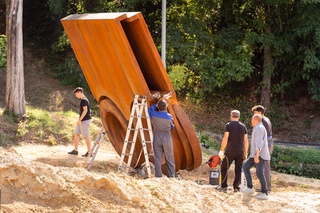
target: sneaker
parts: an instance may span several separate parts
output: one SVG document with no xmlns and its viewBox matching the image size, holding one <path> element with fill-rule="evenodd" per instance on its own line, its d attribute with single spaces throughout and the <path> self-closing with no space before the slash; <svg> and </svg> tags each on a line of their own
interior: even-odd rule
<svg viewBox="0 0 320 213">
<path fill-rule="evenodd" d="M 261 192 L 261 188 L 257 188 L 256 190 L 255 188 L 255 192 Z M 268 189 L 268 193 L 269 192 L 273 191 L 270 189 L 272 188 Z"/>
<path fill-rule="evenodd" d="M 68 154 L 73 155 L 78 155 L 78 151 L 72 150 L 74 151 L 68 152 Z"/>
<path fill-rule="evenodd" d="M 226 193 L 227 191 L 227 187 L 221 187 L 221 186 L 217 188 L 218 191 Z"/>
<path fill-rule="evenodd" d="M 262 200 L 268 200 L 269 199 L 267 194 L 263 193 L 259 194 L 261 195 L 256 196 L 257 199 Z"/>
<path fill-rule="evenodd" d="M 86 154 L 82 155 L 82 157 L 87 157 L 89 153 L 87 151 Z M 92 154 L 89 156 L 92 157 Z"/>
<path fill-rule="evenodd" d="M 243 193 L 252 194 L 254 194 L 254 189 L 246 188 L 242 190 Z"/>
<path fill-rule="evenodd" d="M 234 193 L 240 192 L 240 188 L 235 188 L 234 191 Z"/>
</svg>

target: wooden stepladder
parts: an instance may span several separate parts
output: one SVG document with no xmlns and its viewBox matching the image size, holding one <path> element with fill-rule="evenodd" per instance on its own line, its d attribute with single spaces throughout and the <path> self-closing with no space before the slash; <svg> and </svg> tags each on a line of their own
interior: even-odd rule
<svg viewBox="0 0 320 213">
<path fill-rule="evenodd" d="M 86 158 L 84 162 L 84 165 L 86 165 L 88 164 L 87 170 L 91 170 L 90 169 L 94 161 L 100 147 L 105 137 L 106 133 L 104 127 L 102 127 L 92 147 L 90 152 L 89 152 L 87 157 Z M 92 158 L 89 164 L 88 162 L 91 155 L 92 157 Z"/>
<path fill-rule="evenodd" d="M 119 174 L 126 167 L 126 174 L 128 174 L 129 170 L 132 160 L 133 154 L 137 139 L 138 133 L 139 131 L 141 137 L 142 145 L 142 149 L 138 158 L 137 163 L 140 159 L 141 154 L 143 151 L 145 160 L 148 177 L 150 177 L 151 173 L 151 169 L 149 157 L 153 155 L 153 135 L 150 116 L 149 116 L 147 103 L 146 96 L 140 96 L 141 100 L 141 103 L 139 103 L 139 95 L 134 95 L 133 105 L 131 110 L 131 114 L 127 130 L 120 161 L 118 172 Z M 142 118 L 146 119 L 147 123 L 147 128 L 143 127 Z M 125 156 L 129 156 L 128 159 L 127 166 L 123 166 L 124 162 Z M 151 144 L 151 151 L 149 154 L 148 152 L 146 144 Z M 130 151 L 128 154 L 126 151 L 129 143 L 131 144 Z M 150 141 L 146 141 L 145 134 L 149 134 Z M 131 141 L 129 141 L 132 131 L 135 131 Z M 134 128 L 132 125 L 135 118 L 136 122 Z"/>
</svg>

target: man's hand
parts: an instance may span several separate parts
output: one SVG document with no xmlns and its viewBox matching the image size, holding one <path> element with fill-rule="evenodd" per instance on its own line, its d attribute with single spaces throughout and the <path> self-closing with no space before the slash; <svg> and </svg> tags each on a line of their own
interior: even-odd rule
<svg viewBox="0 0 320 213">
<path fill-rule="evenodd" d="M 247 159 L 247 153 L 244 153 L 244 161 L 248 160 Z"/>
<path fill-rule="evenodd" d="M 223 162 L 224 157 L 225 159 L 224 152 L 225 151 L 220 151 L 219 153 L 219 157 Z"/>
<path fill-rule="evenodd" d="M 77 122 L 77 126 L 81 124 L 79 123 L 82 121 L 78 120 Z"/>
<path fill-rule="evenodd" d="M 255 155 L 254 160 L 255 163 L 259 163 L 259 155 Z"/>
</svg>

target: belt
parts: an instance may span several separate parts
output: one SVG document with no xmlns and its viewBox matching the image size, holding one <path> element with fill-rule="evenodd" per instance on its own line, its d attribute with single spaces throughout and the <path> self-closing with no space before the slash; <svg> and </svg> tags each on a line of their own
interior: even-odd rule
<svg viewBox="0 0 320 213">
<path fill-rule="evenodd" d="M 267 140 L 268 139 L 272 138 L 272 136 L 267 136 Z"/>
</svg>

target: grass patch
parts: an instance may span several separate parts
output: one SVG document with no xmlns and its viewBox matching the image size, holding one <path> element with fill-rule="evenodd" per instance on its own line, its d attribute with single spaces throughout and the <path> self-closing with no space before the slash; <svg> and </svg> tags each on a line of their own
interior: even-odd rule
<svg viewBox="0 0 320 213">
<path fill-rule="evenodd" d="M 320 150 L 315 149 L 311 149 L 287 148 L 282 148 L 276 145 L 275 144 L 274 149 L 271 158 L 271 163 L 275 170 L 282 173 L 291 174 L 299 176 L 309 177 L 313 178 L 320 179 Z"/>
<path fill-rule="evenodd" d="M 217 142 L 216 142 L 212 139 L 208 133 L 204 132 L 199 132 L 199 142 L 204 144 L 209 145 L 210 148 L 214 149 L 219 151 L 221 147 L 221 143 Z"/>
<path fill-rule="evenodd" d="M 38 141 L 45 142 L 53 146 L 58 144 L 72 142 L 73 140 L 73 132 L 79 117 L 78 113 L 72 111 L 62 112 L 52 112 L 37 108 L 27 106 L 27 116 L 25 120 L 18 123 L 14 120 L 14 114 L 1 109 L 0 114 L 0 123 L 1 129 L 5 129 L 5 132 L 11 131 L 12 133 L 11 137 L 8 137 L 0 131 L 0 137 L 1 145 L 13 144 L 12 141 L 22 140 L 27 137 L 33 140 Z M 101 122 L 92 122 L 90 126 L 90 135 L 92 140 L 96 136 L 102 125 Z M 93 117 L 93 121 L 94 120 L 99 118 Z"/>
</svg>

